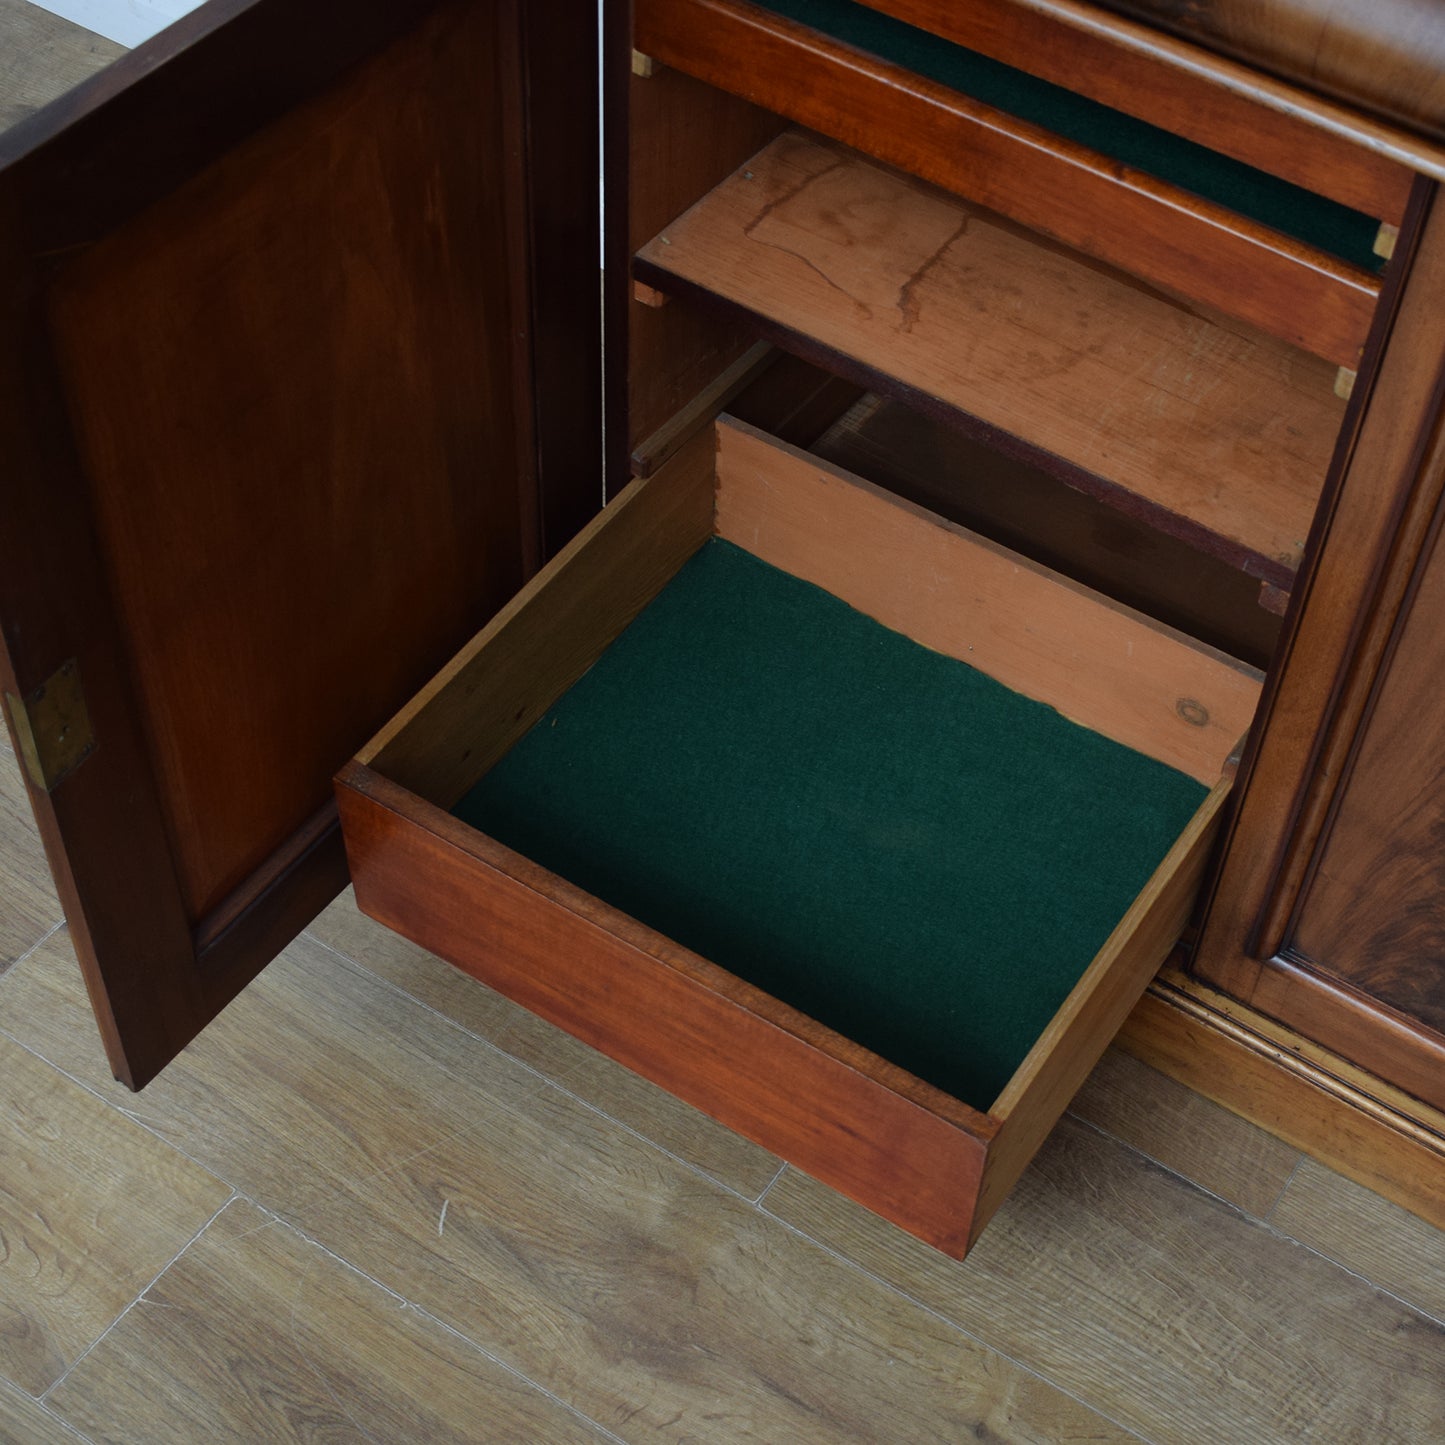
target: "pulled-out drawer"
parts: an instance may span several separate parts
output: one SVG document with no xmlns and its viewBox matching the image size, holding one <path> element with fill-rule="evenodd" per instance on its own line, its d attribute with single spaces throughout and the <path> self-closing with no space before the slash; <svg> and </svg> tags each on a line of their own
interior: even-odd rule
<svg viewBox="0 0 1445 1445">
<path fill-rule="evenodd" d="M 1256 673 L 808 455 L 725 419 L 650 479 L 632 484 L 338 778 L 340 809 L 358 902 L 364 911 L 944 1251 L 960 1257 L 973 1243 L 1178 938 L 1194 902 L 1227 785 L 1224 765 L 1255 710 Z M 794 685 L 823 715 L 799 715 Z"/>
</svg>

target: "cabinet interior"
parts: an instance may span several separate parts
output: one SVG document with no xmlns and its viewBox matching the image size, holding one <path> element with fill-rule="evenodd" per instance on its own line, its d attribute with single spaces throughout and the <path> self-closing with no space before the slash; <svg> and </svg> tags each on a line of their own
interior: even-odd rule
<svg viewBox="0 0 1445 1445">
<path fill-rule="evenodd" d="M 1402 171 L 1351 147 L 1322 201 L 1351 217 L 1350 261 L 1245 217 L 1257 256 L 1245 261 L 1196 232 L 1220 204 L 1155 175 L 1146 187 L 1155 220 L 1173 227 L 1141 242 L 1127 198 L 1136 173 L 1115 158 L 1093 156 L 1095 171 L 1112 169 L 1114 191 L 1098 202 L 1071 190 L 1012 192 L 1032 146 L 1075 154 L 1077 135 L 1040 139 L 1037 121 L 990 111 L 989 122 L 1008 141 L 998 156 L 972 157 L 981 175 L 945 174 L 907 146 L 946 139 L 940 108 L 977 106 L 939 83 L 938 35 L 894 52 L 933 67 L 924 75 L 859 47 L 893 19 L 828 0 L 791 0 L 766 8 L 711 0 L 702 5 L 642 6 L 637 39 L 694 73 L 642 58 L 633 82 L 633 466 L 646 475 L 669 434 L 723 407 L 1258 667 L 1271 660 L 1336 445 L 1380 281 L 1356 242 L 1400 213 Z M 1265 252 L 1298 261 L 1292 316 L 1323 317 L 1352 285 L 1369 294 L 1345 341 L 1261 314 L 1254 302 Z M 698 40 L 737 35 L 795 63 L 792 92 L 768 79 L 783 61 L 720 60 Z M 1236 143 L 1237 120 L 1221 134 L 1267 184 L 1299 186 L 1266 148 Z M 904 108 L 870 113 L 872 91 L 848 82 L 881 65 Z M 840 39 L 802 22 L 852 25 Z M 770 363 L 762 344 L 788 355 L 787 365 Z M 907 19 L 908 0 L 879 7 Z"/>
</svg>

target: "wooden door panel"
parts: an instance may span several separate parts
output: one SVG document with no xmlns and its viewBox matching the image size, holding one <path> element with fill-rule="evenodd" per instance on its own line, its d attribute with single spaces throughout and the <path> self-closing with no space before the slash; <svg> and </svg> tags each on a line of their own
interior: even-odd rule
<svg viewBox="0 0 1445 1445">
<path fill-rule="evenodd" d="M 1280 653 L 1241 776 L 1241 796 L 1192 965 L 1199 977 L 1419 1098 L 1445 1103 L 1445 1036 L 1440 1032 L 1442 872 L 1439 857 L 1445 789 L 1440 780 L 1441 711 L 1438 701 L 1440 567 L 1427 568 L 1445 492 L 1445 252 L 1445 209 L 1433 185 L 1418 185 L 1319 517 Z"/>
<path fill-rule="evenodd" d="M 37 735 L 31 791 L 116 1074 L 139 1087 L 344 883 L 329 777 L 381 721 L 518 586 L 543 551 L 542 512 L 574 521 L 600 492 L 594 248 L 578 256 L 555 244 L 539 269 L 534 194 L 557 194 L 524 172 L 533 137 L 558 125 L 527 110 L 527 71 L 554 4 L 228 1 L 207 6 L 6 139 L 0 158 L 0 452 L 17 461 L 0 481 L 0 606 L 11 723 Z M 594 306 L 534 345 L 536 301 L 546 274 L 579 268 Z M 539 504 L 533 373 L 547 375 L 553 404 L 576 403 L 566 445 L 548 456 L 549 500 Z M 44 738 L 63 694 L 83 693 L 93 746 L 71 767 Z M 571 62 L 586 134 L 597 65 L 574 46 Z M 552 144 L 553 167 L 595 173 L 595 155 L 565 156 Z M 595 217 L 595 187 L 571 186 L 574 205 Z"/>
<path fill-rule="evenodd" d="M 1440 547 L 1441 515 L 1437 514 L 1435 535 L 1364 727 L 1363 735 L 1304 892 L 1293 931 L 1293 946 L 1318 968 L 1445 1036 L 1445 710 L 1441 700 L 1445 675 L 1445 638 L 1439 627 L 1445 612 L 1445 554 Z"/>
<path fill-rule="evenodd" d="M 476 284 L 488 274 L 515 274 L 503 177 L 486 160 L 503 146 L 499 108 L 478 105 L 476 126 L 453 124 L 478 61 L 497 63 L 475 9 L 447 9 L 328 95 L 250 140 L 194 180 L 59 268 L 52 284 L 52 318 L 61 382 L 76 428 L 116 607 L 133 657 L 136 690 L 188 915 L 202 923 L 329 796 L 328 775 L 358 728 L 371 729 L 464 638 L 467 620 L 521 583 L 525 472 L 513 418 L 512 367 L 489 359 L 486 338 L 515 335 L 512 289 Z M 486 270 L 451 270 L 451 253 L 477 256 Z M 483 94 L 498 92 L 496 74 L 476 76 Z"/>
</svg>

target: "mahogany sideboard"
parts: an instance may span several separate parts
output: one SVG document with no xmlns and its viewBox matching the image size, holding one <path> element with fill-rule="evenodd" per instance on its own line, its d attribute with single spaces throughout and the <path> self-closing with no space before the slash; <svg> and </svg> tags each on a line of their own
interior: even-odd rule
<svg viewBox="0 0 1445 1445">
<path fill-rule="evenodd" d="M 214 0 L 0 138 L 0 592 L 5 710 L 114 1072 L 141 1088 L 354 876 L 362 906 L 953 1253 L 964 1251 L 1110 1039 L 1436 1222 L 1445 1223 L 1445 719 L 1439 700 L 1445 385 L 1445 4 L 1095 5 L 1079 0 L 645 0 L 593 8 L 554 0 Z M 997 676 L 1217 787 L 995 1102 L 967 1108 L 457 823 L 447 810 L 619 633 L 706 535 L 755 535 L 775 484 L 817 497 L 778 557 L 920 641 L 963 657 L 997 635 Z M 916 628 L 880 597 L 933 546 L 961 580 Z M 928 629 L 968 613 L 993 566 L 1005 580 L 965 643 Z M 432 727 L 481 710 L 487 741 L 435 743 Z M 740 1058 L 768 1058 L 790 1084 L 758 1088 Z M 605 175 L 602 302 L 597 287 L 599 156 Z"/>
</svg>

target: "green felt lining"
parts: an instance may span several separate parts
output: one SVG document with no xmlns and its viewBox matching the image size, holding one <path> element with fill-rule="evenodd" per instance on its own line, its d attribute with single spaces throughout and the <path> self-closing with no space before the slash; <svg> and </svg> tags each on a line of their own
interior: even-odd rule
<svg viewBox="0 0 1445 1445">
<path fill-rule="evenodd" d="M 594 666 L 459 804 L 456 815 L 616 907 L 978 1108 L 990 1106 L 1206 793 L 1193 779 L 1078 726 L 957 661 L 912 643 L 826 593 L 716 539 L 703 547 Z"/>
<path fill-rule="evenodd" d="M 996 61 L 850 0 L 757 0 L 765 8 L 1137 168 L 1378 275 L 1385 263 L 1372 250 L 1379 224 L 1376 219 L 1148 123 Z"/>
</svg>

